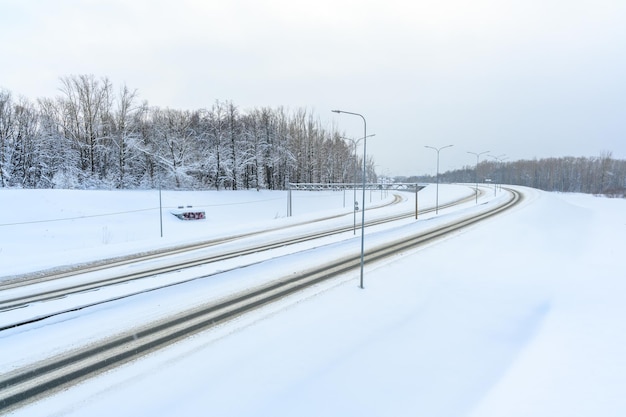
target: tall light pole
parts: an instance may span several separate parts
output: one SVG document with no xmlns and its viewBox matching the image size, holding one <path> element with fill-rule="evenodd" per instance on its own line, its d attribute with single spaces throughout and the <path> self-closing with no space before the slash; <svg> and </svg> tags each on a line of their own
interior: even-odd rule
<svg viewBox="0 0 626 417">
<path fill-rule="evenodd" d="M 357 116 L 362 118 L 364 125 L 364 130 L 363 141 L 364 145 L 363 156 L 363 179 L 362 202 L 362 206 L 361 241 L 361 249 L 360 272 L 360 288 L 364 288 L 363 280 L 364 260 L 364 236 L 365 214 L 365 198 L 366 176 L 366 150 L 367 128 L 366 120 L 364 116 L 358 113 L 351 112 L 340 110 L 332 110 L 332 112 L 340 114 L 343 113 L 352 115 Z"/>
<path fill-rule="evenodd" d="M 437 159 L 436 190 L 436 214 L 438 214 L 438 195 L 439 175 L 439 155 L 441 150 L 447 148 L 454 146 L 455 145 L 448 145 L 438 148 L 437 148 L 429 146 L 424 146 L 427 148 L 435 150 L 437 153 Z"/>
<path fill-rule="evenodd" d="M 160 236 L 162 239 L 163 235 L 163 225 L 162 206 L 162 199 L 161 184 L 159 179 L 159 201 L 160 221 Z"/>
<path fill-rule="evenodd" d="M 354 183 L 353 192 L 353 203 L 354 205 L 353 210 L 354 216 L 353 214 L 354 221 L 353 230 L 353 234 L 356 234 L 356 188 L 357 166 L 357 159 L 356 155 L 357 151 L 357 146 L 360 141 L 366 138 L 364 137 L 358 139 L 354 139 L 345 137 L 341 137 L 342 139 L 349 140 L 354 146 L 354 163 L 353 161 L 354 168 L 353 185 Z M 376 134 L 371 134 L 367 136 L 368 137 L 372 137 Z"/>
<path fill-rule="evenodd" d="M 503 164 L 503 161 L 507 159 L 505 154 L 502 154 L 497 156 L 491 155 L 486 155 L 498 161 L 500 168 Z M 494 197 L 497 193 L 498 183 L 497 179 L 494 184 Z M 495 177 L 494 175 L 494 179 L 495 181 Z M 500 183 L 502 182 L 501 180 Z"/>
<path fill-rule="evenodd" d="M 479 156 L 487 153 L 491 151 L 485 151 L 478 153 L 468 151 L 468 153 L 475 155 L 476 155 L 476 162 L 475 177 L 476 189 L 475 187 L 476 205 L 478 201 L 478 179 L 477 172 L 479 161 Z"/>
</svg>

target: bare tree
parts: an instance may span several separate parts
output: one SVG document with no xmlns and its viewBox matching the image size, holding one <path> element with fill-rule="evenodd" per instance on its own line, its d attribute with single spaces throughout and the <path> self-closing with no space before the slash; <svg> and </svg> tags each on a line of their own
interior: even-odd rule
<svg viewBox="0 0 626 417">
<path fill-rule="evenodd" d="M 12 159 L 11 163 L 13 171 L 12 173 L 13 183 L 28 188 L 36 186 L 39 177 L 38 154 L 38 113 L 32 104 L 25 99 L 21 99 L 19 104 L 14 107 L 15 122 L 14 148 L 12 154 Z"/>
<path fill-rule="evenodd" d="M 112 87 L 108 79 L 97 80 L 93 75 L 81 75 L 77 76 L 70 76 L 61 78 L 62 86 L 60 90 L 63 94 L 64 114 L 64 131 L 75 142 L 81 153 L 82 170 L 89 171 L 92 177 L 99 175 L 102 179 L 105 167 L 99 163 L 104 151 L 103 141 L 106 137 L 103 121 L 110 112 L 110 91 Z"/>
<path fill-rule="evenodd" d="M 11 157 L 11 149 L 13 145 L 14 128 L 13 113 L 13 107 L 10 93 L 8 91 L 0 90 L 0 187 L 6 187 L 8 182 L 11 169 L 10 165 Z"/>
<path fill-rule="evenodd" d="M 113 125 L 111 142 L 115 156 L 117 171 L 117 175 L 116 184 L 117 188 L 124 188 L 131 179 L 127 179 L 127 171 L 131 168 L 134 161 L 140 158 L 140 153 L 138 152 L 139 142 L 139 136 L 138 131 L 140 124 L 141 116 L 139 113 L 146 111 L 145 107 L 139 107 L 135 106 L 135 102 L 137 95 L 136 91 L 131 91 L 124 85 L 120 90 L 117 101 L 117 106 L 112 119 L 112 125 Z"/>
</svg>

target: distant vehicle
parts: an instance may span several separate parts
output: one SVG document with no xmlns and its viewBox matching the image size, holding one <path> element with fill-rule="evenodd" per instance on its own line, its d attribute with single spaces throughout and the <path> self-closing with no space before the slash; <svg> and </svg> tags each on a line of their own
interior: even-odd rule
<svg viewBox="0 0 626 417">
<path fill-rule="evenodd" d="M 200 209 L 195 209 L 191 206 L 184 207 L 179 205 L 177 209 L 171 211 L 172 214 L 182 220 L 202 220 L 206 218 L 205 211 Z"/>
</svg>

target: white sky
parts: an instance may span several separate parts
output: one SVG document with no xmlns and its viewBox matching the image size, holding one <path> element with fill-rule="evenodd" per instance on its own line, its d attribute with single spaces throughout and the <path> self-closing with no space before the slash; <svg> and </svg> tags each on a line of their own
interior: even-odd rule
<svg viewBox="0 0 626 417">
<path fill-rule="evenodd" d="M 0 0 L 0 87 L 31 99 L 58 95 L 59 77 L 75 74 L 91 74 L 108 77 L 117 88 L 126 83 L 153 106 L 192 109 L 209 107 L 217 100 L 231 100 L 243 110 L 264 106 L 305 107 L 315 112 L 330 129 L 334 125 L 352 138 L 364 134 L 361 118 L 330 113 L 335 108 L 363 114 L 374 137 L 368 140 L 368 154 L 374 157 L 378 172 L 396 175 L 435 173 L 436 154 L 423 146 L 456 146 L 441 152 L 441 171 L 474 164 L 476 159 L 466 151 L 505 155 L 511 160 L 557 156 L 597 156 L 603 151 L 612 151 L 615 158 L 626 158 L 625 122 L 626 102 L 626 3 L 622 0 L 474 0 L 412 1 L 322 0 L 306 3 L 293 0 L 231 0 L 227 1 L 101 0 Z"/>
</svg>

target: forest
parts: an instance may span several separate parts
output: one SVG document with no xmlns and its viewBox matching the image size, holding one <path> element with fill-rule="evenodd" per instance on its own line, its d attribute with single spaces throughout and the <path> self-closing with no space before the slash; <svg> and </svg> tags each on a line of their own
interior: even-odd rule
<svg viewBox="0 0 626 417">
<path fill-rule="evenodd" d="M 355 156 L 352 145 L 341 138 L 340 133 L 327 131 L 312 114 L 303 109 L 288 111 L 282 108 L 262 108 L 243 113 L 231 102 L 214 102 L 210 108 L 191 111 L 152 107 L 138 99 L 137 92 L 124 86 L 117 91 L 106 77 L 99 79 L 91 75 L 61 77 L 60 95 L 55 98 L 38 99 L 35 104 L 25 99 L 13 100 L 11 92 L 0 90 L 0 187 L 106 189 L 163 188 L 178 189 L 285 189 L 289 182 L 328 183 L 353 182 L 354 165 L 362 166 L 362 160 Z M 366 163 L 368 179 L 375 178 L 373 161 Z"/>
<path fill-rule="evenodd" d="M 208 109 L 180 110 L 150 106 L 139 98 L 137 91 L 124 86 L 117 90 L 106 77 L 98 78 L 92 75 L 73 75 L 60 78 L 59 96 L 52 98 L 41 98 L 34 102 L 24 98 L 14 99 L 10 91 L 0 89 L 0 187 L 27 188 L 122 189 L 166 188 L 171 189 L 286 189 L 290 183 L 349 183 L 362 181 L 362 170 L 353 169 L 363 164 L 351 143 L 345 140 L 340 132 L 327 130 L 313 114 L 305 109 L 259 108 L 244 112 L 231 102 L 214 102 Z M 486 158 L 480 164 L 440 174 L 440 182 L 488 183 L 524 185 L 550 191 L 577 192 L 622 196 L 626 195 L 626 161 L 612 158 L 611 151 L 605 151 L 598 157 L 565 157 L 534 160 L 505 161 Z M 436 182 L 436 176 L 394 177 L 395 182 Z M 366 163 L 366 181 L 377 182 L 374 160 L 369 157 Z"/>
<path fill-rule="evenodd" d="M 468 183 L 511 184 L 532 187 L 548 191 L 567 192 L 576 192 L 603 195 L 626 198 L 626 161 L 612 158 L 612 152 L 602 152 L 599 157 L 564 157 L 514 161 L 510 162 L 488 158 L 477 165 L 465 167 L 440 174 L 439 181 L 447 183 Z M 438 179 L 433 176 L 418 176 L 400 179 L 406 182 L 434 182 Z"/>
</svg>

